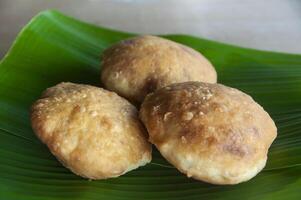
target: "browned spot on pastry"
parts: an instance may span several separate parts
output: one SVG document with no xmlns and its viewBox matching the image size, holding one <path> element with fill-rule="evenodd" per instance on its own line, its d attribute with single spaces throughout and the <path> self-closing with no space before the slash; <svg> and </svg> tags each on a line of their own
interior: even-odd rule
<svg viewBox="0 0 301 200">
<path fill-rule="evenodd" d="M 108 128 L 106 129 L 111 129 L 112 128 L 112 124 L 108 118 L 104 116 L 104 117 L 101 118 L 100 122 L 102 126 Z"/>
<path fill-rule="evenodd" d="M 209 137 L 207 137 L 206 140 L 207 145 L 210 146 L 215 145 L 217 143 L 217 139 L 215 137 L 211 136 Z"/>
<path fill-rule="evenodd" d="M 186 139 L 188 143 L 191 142 L 193 143 L 194 142 L 199 140 L 196 138 L 201 138 L 204 130 L 204 126 L 200 124 L 199 126 L 194 126 L 191 122 L 183 125 L 181 126 L 183 126 L 182 130 L 180 134 L 180 136 L 185 136 Z"/>
<path fill-rule="evenodd" d="M 81 108 L 79 105 L 75 105 L 73 109 L 72 110 L 71 115 L 73 115 L 80 112 Z"/>
<path fill-rule="evenodd" d="M 143 90 L 146 94 L 150 93 L 151 91 L 155 91 L 157 88 L 158 83 L 157 79 L 153 78 L 154 77 L 150 77 L 146 79 Z"/>
</svg>

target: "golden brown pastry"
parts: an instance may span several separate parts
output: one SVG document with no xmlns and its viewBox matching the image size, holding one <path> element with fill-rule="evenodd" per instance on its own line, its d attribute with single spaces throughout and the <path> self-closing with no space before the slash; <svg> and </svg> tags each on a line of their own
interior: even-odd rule
<svg viewBox="0 0 301 200">
<path fill-rule="evenodd" d="M 213 84 L 197 82 L 187 82 L 171 85 L 160 89 L 153 93 L 148 95 L 141 106 L 140 116 L 146 127 L 149 133 L 149 139 L 158 149 L 164 157 L 178 169 L 189 177 L 215 184 L 236 184 L 250 179 L 263 169 L 266 163 L 268 150 L 270 146 L 277 134 L 276 126 L 266 111 L 248 95 L 238 90 L 218 84 Z"/>
<path fill-rule="evenodd" d="M 119 176 L 151 161 L 151 145 L 147 142 L 144 128 L 138 118 L 136 108 L 126 100 L 114 93 L 103 89 L 87 85 L 68 83 L 61 83 L 53 87 L 49 88 L 43 93 L 42 97 L 33 104 L 31 116 L 32 126 L 36 134 L 64 166 L 68 168 L 76 174 L 89 179 L 102 179 Z"/>
<path fill-rule="evenodd" d="M 203 56 L 198 52 L 188 47 L 163 38 L 145 35 L 147 36 L 140 36 L 123 41 L 114 45 L 103 53 L 101 79 L 106 88 L 113 91 L 135 103 L 141 103 L 147 94 L 156 90 L 157 89 L 170 84 L 188 81 L 199 81 L 213 83 L 217 82 L 217 75 L 215 70 L 211 63 Z"/>
</svg>

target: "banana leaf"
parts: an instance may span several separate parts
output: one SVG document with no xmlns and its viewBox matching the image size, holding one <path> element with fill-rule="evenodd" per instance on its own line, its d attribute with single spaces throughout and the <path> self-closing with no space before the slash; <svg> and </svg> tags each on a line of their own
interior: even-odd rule
<svg viewBox="0 0 301 200">
<path fill-rule="evenodd" d="M 274 199 L 301 199 L 301 55 L 296 55 L 261 51 L 238 47 L 184 35 L 168 35 L 162 36 L 175 41 L 187 45 L 203 53 L 215 66 L 219 77 L 219 82 L 240 89 L 249 94 L 267 110 L 275 121 L 278 128 L 278 137 L 270 149 L 268 162 L 266 167 L 258 176 L 247 182 L 232 186 L 220 186 L 212 185 L 190 179 L 181 174 L 164 160 L 156 150 L 152 163 L 117 178 L 98 181 L 89 181 L 76 176 L 62 166 L 47 149 L 36 137 L 31 129 L 29 117 L 29 109 L 33 101 L 37 99 L 44 89 L 62 81 L 67 81 L 90 84 L 100 86 L 100 55 L 102 51 L 113 43 L 135 35 L 99 27 L 84 23 L 52 10 L 40 13 L 27 24 L 18 36 L 10 50 L 0 63 L 0 200 L 47 200 L 70 199 L 75 200 L 104 199 L 177 199 Z"/>
</svg>

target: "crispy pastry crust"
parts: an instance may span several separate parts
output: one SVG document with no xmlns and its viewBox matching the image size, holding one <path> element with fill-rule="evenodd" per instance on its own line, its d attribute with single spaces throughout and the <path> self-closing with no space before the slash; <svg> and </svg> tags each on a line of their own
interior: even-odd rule
<svg viewBox="0 0 301 200">
<path fill-rule="evenodd" d="M 277 131 L 275 124 L 266 111 L 248 95 L 238 90 L 218 84 L 213 84 L 197 82 L 187 82 L 168 86 L 158 90 L 154 93 L 148 95 L 142 105 L 140 112 L 140 117 L 144 123 L 149 133 L 150 142 L 154 144 L 165 158 L 177 168 L 189 177 L 215 184 L 236 184 L 250 179 L 263 169 L 266 163 L 268 150 L 271 144 L 276 137 Z"/>
<path fill-rule="evenodd" d="M 82 84 L 62 83 L 46 90 L 40 99 L 35 102 L 32 107 L 31 118 L 32 126 L 35 133 L 58 159 L 65 166 L 80 176 L 91 179 L 102 179 L 119 176 L 131 170 L 150 162 L 151 158 L 151 146 L 146 139 L 146 133 L 138 118 L 136 108 L 126 100 L 112 92 L 99 88 Z"/>
<path fill-rule="evenodd" d="M 215 83 L 217 79 L 217 75 L 215 70 L 211 63 L 203 56 L 198 52 L 189 47 L 174 42 L 169 40 L 153 36 L 140 36 L 123 41 L 114 45 L 103 53 L 102 60 L 102 70 L 101 79 L 107 89 L 114 91 L 133 102 L 137 103 L 141 103 L 147 94 L 156 90 L 157 89 L 170 84 L 188 81 L 200 81 L 204 82 Z"/>
</svg>

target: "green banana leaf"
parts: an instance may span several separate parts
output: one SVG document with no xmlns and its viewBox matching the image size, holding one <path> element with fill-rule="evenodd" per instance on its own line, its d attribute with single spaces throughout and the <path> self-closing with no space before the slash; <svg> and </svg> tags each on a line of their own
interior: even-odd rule
<svg viewBox="0 0 301 200">
<path fill-rule="evenodd" d="M 170 165 L 155 150 L 153 162 L 118 178 L 99 181 L 89 181 L 76 176 L 62 166 L 39 140 L 35 136 L 30 126 L 29 109 L 32 102 L 38 98 L 44 89 L 62 81 L 68 81 L 91 84 L 100 86 L 100 55 L 102 51 L 113 43 L 134 35 L 94 26 L 73 19 L 55 11 L 45 11 L 34 17 L 28 25 L 21 31 L 9 52 L 0 63 L 0 200 L 39 200 L 70 199 L 74 200 L 105 199 L 174 199 L 178 200 L 185 199 L 274 199 L 301 199 L 301 55 L 294 55 L 261 51 L 237 47 L 184 35 L 166 35 L 165 37 L 191 47 L 203 53 L 216 67 L 219 77 L 219 82 L 242 90 L 249 94 L 269 112 L 275 121 L 279 131 L 277 138 L 270 149 L 269 158 L 266 168 L 257 176 L 248 182 L 232 186 L 217 186 L 186 178 Z"/>
</svg>

